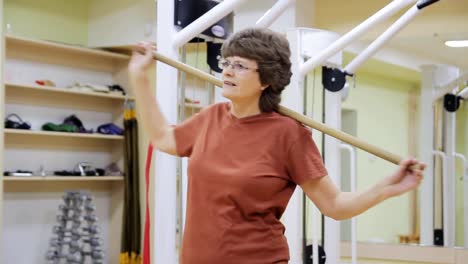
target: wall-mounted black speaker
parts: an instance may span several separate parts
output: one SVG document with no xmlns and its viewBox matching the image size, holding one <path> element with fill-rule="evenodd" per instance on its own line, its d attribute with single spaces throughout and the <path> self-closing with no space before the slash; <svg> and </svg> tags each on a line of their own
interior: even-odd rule
<svg viewBox="0 0 468 264">
<path fill-rule="evenodd" d="M 174 0 L 175 6 L 174 25 L 181 28 L 184 28 L 201 16 L 216 6 L 219 2 L 211 0 Z M 203 35 L 215 38 L 225 39 L 232 33 L 233 23 L 233 14 L 231 13 L 214 24 L 202 33 Z"/>
</svg>

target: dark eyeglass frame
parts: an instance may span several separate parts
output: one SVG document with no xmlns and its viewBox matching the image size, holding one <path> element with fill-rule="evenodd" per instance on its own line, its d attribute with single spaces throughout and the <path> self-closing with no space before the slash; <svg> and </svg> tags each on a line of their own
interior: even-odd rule
<svg viewBox="0 0 468 264">
<path fill-rule="evenodd" d="M 218 63 L 218 67 L 223 70 L 225 70 L 229 68 L 230 66 L 235 72 L 240 73 L 250 71 L 258 72 L 259 71 L 258 68 L 251 68 L 243 65 L 242 63 L 238 62 L 232 62 L 226 59 L 222 58 L 223 59 L 220 59 Z"/>
</svg>

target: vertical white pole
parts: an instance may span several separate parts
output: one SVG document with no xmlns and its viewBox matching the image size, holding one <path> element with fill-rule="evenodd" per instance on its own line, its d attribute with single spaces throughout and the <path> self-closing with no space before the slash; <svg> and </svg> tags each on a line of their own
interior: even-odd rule
<svg viewBox="0 0 468 264">
<path fill-rule="evenodd" d="M 420 188 L 420 224 L 421 244 L 426 245 L 433 245 L 434 241 L 433 231 L 434 225 L 434 204 L 433 200 L 434 196 L 433 192 L 434 186 L 433 152 L 434 124 L 434 112 L 432 99 L 433 97 L 433 90 L 435 86 L 435 75 L 436 67 L 431 65 L 422 66 L 422 77 L 420 103 L 420 126 L 419 159 L 423 162 L 427 164 L 425 175 Z"/>
<path fill-rule="evenodd" d="M 464 247 L 467 248 L 468 248 L 468 175 L 466 175 L 463 178 L 463 201 L 464 227 Z M 466 168 L 464 173 L 465 174 L 466 174 Z"/>
<path fill-rule="evenodd" d="M 464 248 L 468 248 L 468 163 L 466 158 L 462 154 L 456 153 L 455 156 L 461 160 L 463 164 L 462 171 L 462 178 L 461 178 L 463 185 L 462 189 L 463 195 L 463 201 L 462 205 L 463 209 L 463 213 L 464 239 Z"/>
<path fill-rule="evenodd" d="M 320 215 L 320 213 L 317 207 L 313 204 L 311 205 L 312 213 L 312 231 L 313 237 L 312 241 L 313 249 L 312 247 L 313 255 L 312 264 L 318 264 L 319 262 L 319 254 L 316 254 L 320 251 L 318 250 L 319 242 L 319 237 L 318 235 L 320 231 L 318 218 Z"/>
<path fill-rule="evenodd" d="M 444 172 L 442 180 L 443 188 L 442 202 L 443 208 L 443 224 L 444 246 L 454 247 L 455 243 L 455 205 L 456 199 L 455 176 L 455 159 L 454 155 L 455 149 L 455 113 L 447 112 L 444 108 L 443 117 L 444 152 L 446 153 L 446 157 L 443 172 Z M 459 69 L 452 66 L 438 66 L 436 73 L 437 92 L 443 89 L 441 85 L 449 82 L 458 79 L 459 75 Z"/>
<path fill-rule="evenodd" d="M 302 207 L 303 198 L 302 195 L 302 190 L 297 187 L 288 204 L 287 208 L 282 218 L 283 223 L 286 227 L 285 236 L 286 234 L 290 252 L 290 264 L 303 264 L 302 257 L 303 252 L 302 247 L 303 236 L 302 219 L 303 212 Z M 287 31 L 287 37 L 290 43 L 291 53 L 292 69 L 293 75 L 289 86 L 284 91 L 282 97 L 282 105 L 283 105 L 302 114 L 304 109 L 303 105 L 304 89 L 303 76 L 296 75 L 298 67 L 301 62 L 301 39 L 300 32 L 296 30 Z"/>
<path fill-rule="evenodd" d="M 340 251 L 340 226 L 339 222 L 326 216 L 325 219 L 325 248 L 327 255 L 327 263 L 339 263 L 341 254 Z M 336 185 L 340 188 L 341 183 L 340 178 L 340 167 L 341 169 L 340 160 L 340 141 L 335 138 L 329 136 L 325 136 L 325 162 L 329 176 Z M 325 124 L 336 129 L 340 129 L 341 123 L 341 94 L 338 92 L 331 92 L 327 90 L 325 92 Z"/>
<path fill-rule="evenodd" d="M 301 54 L 317 54 L 326 49 L 328 46 L 339 38 L 338 34 L 326 31 L 313 29 L 300 29 L 301 35 L 300 45 L 296 47 Z M 327 256 L 327 263 L 338 263 L 340 259 L 340 226 L 338 221 L 325 217 L 325 249 Z M 340 142 L 334 138 L 327 136 L 325 138 L 325 162 L 330 178 L 340 187 Z M 325 112 L 326 118 L 325 123 L 330 126 L 339 129 L 341 124 L 341 95 L 339 92 L 335 93 L 325 91 L 325 101 L 326 107 Z M 327 65 L 337 65 L 341 66 L 342 60 L 341 53 L 337 53 L 326 61 Z M 299 75 L 297 71 L 294 72 Z"/>
<path fill-rule="evenodd" d="M 356 151 L 351 145 L 342 143 L 340 147 L 344 150 L 348 151 L 350 156 L 350 191 L 355 193 L 356 189 Z M 356 264 L 357 262 L 357 250 L 356 221 L 357 217 L 353 217 L 352 219 L 351 217 L 351 262 L 352 264 Z"/>
<path fill-rule="evenodd" d="M 340 141 L 330 136 L 325 136 L 324 156 L 325 164 L 327 168 L 328 174 L 332 181 L 341 189 L 340 171 L 341 165 Z M 328 217 L 325 217 L 325 241 L 324 246 L 327 257 L 327 263 L 339 263 L 341 257 L 340 246 L 340 226 L 339 222 Z M 325 120 L 325 124 L 337 129 L 341 128 L 341 92 L 332 92 L 325 90 Z M 307 54 L 317 54 L 324 50 L 332 43 L 338 39 L 339 35 L 335 33 L 326 31 L 315 30 L 315 32 L 309 32 L 311 37 L 307 42 Z M 341 67 L 342 61 L 341 51 L 337 53 L 326 61 L 326 65 L 336 65 L 337 67 Z"/>
<path fill-rule="evenodd" d="M 151 253 L 153 259 L 152 263 L 178 263 L 176 248 L 176 200 L 177 202 L 176 190 L 177 158 L 158 151 L 155 156 L 155 176 L 151 179 L 155 182 L 154 209 L 154 218 L 152 222 L 154 243 L 152 244 Z M 178 77 L 176 69 L 158 62 L 156 70 L 157 74 L 156 83 L 156 95 L 161 107 L 162 112 L 170 124 L 177 124 L 177 87 Z M 175 60 L 178 60 L 178 51 L 172 45 L 172 38 L 176 33 L 173 23 L 174 19 L 174 1 L 157 1 L 157 31 L 158 51 Z"/>
<path fill-rule="evenodd" d="M 464 247 L 467 248 L 468 246 L 468 225 L 466 224 L 468 220 L 468 210 L 467 206 L 468 202 L 468 188 L 466 188 L 468 174 L 467 176 L 466 173 L 468 166 L 467 160 L 463 154 L 459 153 L 454 153 L 455 158 L 460 160 L 462 164 L 462 174 L 460 178 L 456 177 L 455 178 L 456 182 L 459 178 L 462 182 L 462 186 L 463 198 L 462 206 L 463 210 L 464 236 L 463 234 L 464 242 Z"/>
<path fill-rule="evenodd" d="M 456 198 L 456 188 L 455 158 L 454 154 L 456 150 L 455 145 L 455 117 L 456 117 L 455 113 L 449 112 L 444 110 L 444 150 L 446 154 L 446 163 L 444 169 L 445 172 L 443 180 L 443 187 L 444 229 L 444 246 L 449 247 L 455 246 L 455 222 L 456 212 L 455 208 Z"/>
</svg>

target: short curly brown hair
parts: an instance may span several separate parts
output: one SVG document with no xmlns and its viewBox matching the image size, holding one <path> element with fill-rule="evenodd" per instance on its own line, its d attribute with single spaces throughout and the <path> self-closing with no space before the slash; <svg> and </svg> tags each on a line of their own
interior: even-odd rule
<svg viewBox="0 0 468 264">
<path fill-rule="evenodd" d="M 268 112 L 277 111 L 281 100 L 281 94 L 284 89 L 290 82 L 292 74 L 290 56 L 291 54 L 288 40 L 284 36 L 269 29 L 255 28 L 248 28 L 234 34 L 222 45 L 221 54 L 224 58 L 233 56 L 237 56 L 253 60 L 257 62 L 261 85 L 268 85 L 269 87 L 262 92 L 259 102 L 259 107 L 262 112 Z"/>
</svg>

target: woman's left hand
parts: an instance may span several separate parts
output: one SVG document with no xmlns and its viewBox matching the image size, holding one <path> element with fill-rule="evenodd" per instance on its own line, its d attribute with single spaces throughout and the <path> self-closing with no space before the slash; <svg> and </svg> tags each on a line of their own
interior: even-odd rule
<svg viewBox="0 0 468 264">
<path fill-rule="evenodd" d="M 392 174 L 387 177 L 380 183 L 382 187 L 384 187 L 387 195 L 390 197 L 397 196 L 404 193 L 412 190 L 418 187 L 423 177 L 423 172 L 426 166 L 425 164 L 415 159 L 406 159 L 401 161 L 399 166 L 397 170 Z"/>
</svg>

